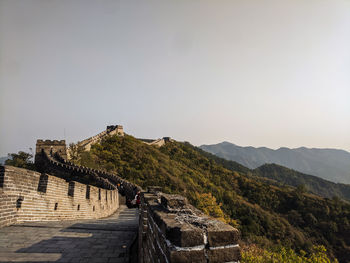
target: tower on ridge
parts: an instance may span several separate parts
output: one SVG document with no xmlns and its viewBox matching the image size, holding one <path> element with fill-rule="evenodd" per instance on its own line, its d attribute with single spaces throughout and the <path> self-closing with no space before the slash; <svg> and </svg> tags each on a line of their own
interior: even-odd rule
<svg viewBox="0 0 350 263">
<path fill-rule="evenodd" d="M 107 134 L 112 135 L 116 134 L 122 136 L 124 136 L 123 126 L 121 125 L 109 125 L 106 130 L 107 132 Z"/>
</svg>

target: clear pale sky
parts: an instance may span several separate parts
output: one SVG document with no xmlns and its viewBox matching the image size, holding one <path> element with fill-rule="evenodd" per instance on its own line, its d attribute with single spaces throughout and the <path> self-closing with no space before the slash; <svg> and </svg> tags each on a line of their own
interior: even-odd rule
<svg viewBox="0 0 350 263">
<path fill-rule="evenodd" d="M 242 146 L 293 147 L 339 148 L 350 151 L 350 1 L 330 0 L 220 1 L 78 1 L 0 0 L 0 156 L 34 147 L 36 139 L 65 139 L 69 142 L 81 140 L 102 131 L 109 124 L 123 124 L 126 132 L 137 137 L 152 138 L 170 136 L 176 139 L 189 141 L 195 145 L 217 143 L 225 140 Z"/>
</svg>

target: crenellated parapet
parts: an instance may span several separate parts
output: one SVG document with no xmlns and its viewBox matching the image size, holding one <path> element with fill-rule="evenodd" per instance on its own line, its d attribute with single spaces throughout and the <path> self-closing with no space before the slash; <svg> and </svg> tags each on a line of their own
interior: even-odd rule
<svg viewBox="0 0 350 263">
<path fill-rule="evenodd" d="M 113 135 L 124 136 L 124 132 L 123 127 L 122 125 L 109 125 L 105 130 L 98 134 L 94 136 L 88 138 L 78 143 L 77 146 L 82 147 L 85 151 L 89 151 L 91 149 L 91 145 L 92 145 L 101 141 L 104 137 Z"/>
<path fill-rule="evenodd" d="M 116 188 L 115 184 L 109 180 L 105 177 L 100 176 L 100 171 L 96 170 L 86 167 L 82 166 L 78 166 L 68 162 L 64 159 L 57 153 L 52 156 L 43 151 L 41 157 L 43 161 L 40 165 L 40 171 L 43 172 L 49 173 L 56 176 L 64 179 L 67 181 L 71 181 L 73 180 L 88 184 L 94 185 L 102 188 L 111 190 Z"/>
<path fill-rule="evenodd" d="M 124 136 L 124 132 L 123 127 L 122 125 L 110 125 L 108 126 L 107 126 L 106 130 L 109 135 L 114 135 L 116 134 L 120 136 Z"/>
<path fill-rule="evenodd" d="M 89 219 L 94 219 L 108 216 L 114 213 L 119 207 L 119 198 L 117 189 L 106 189 L 72 180 L 68 182 L 61 178 L 45 173 L 41 173 L 11 166 L 0 166 L 0 227 L 30 221 L 49 221 L 66 220 Z"/>
<path fill-rule="evenodd" d="M 53 151 L 48 151 L 42 148 L 40 152 L 38 150 L 38 145 L 37 148 L 37 152 L 35 158 L 35 163 L 36 167 L 39 172 L 46 173 L 59 177 L 68 181 L 77 181 L 86 184 L 92 185 L 106 189 L 116 189 L 117 185 L 123 185 L 123 190 L 125 194 L 129 199 L 133 199 L 137 191 L 141 190 L 141 188 L 125 180 L 116 174 L 101 170 L 77 165 L 67 160 L 61 156 L 61 152 L 59 150 Z M 53 141 L 47 140 L 43 142 L 59 142 L 58 145 L 62 146 L 63 141 Z M 41 140 L 37 140 L 39 141 L 39 148 L 41 145 Z"/>
<path fill-rule="evenodd" d="M 40 154 L 43 151 L 48 154 L 50 154 L 52 155 L 56 153 L 59 153 L 62 158 L 67 159 L 67 151 L 66 144 L 65 140 L 44 140 L 38 139 L 36 145 L 36 155 Z"/>
<path fill-rule="evenodd" d="M 161 147 L 161 146 L 165 145 L 165 144 L 173 141 L 174 140 L 169 137 L 162 137 L 164 138 L 154 139 L 148 139 L 136 138 L 139 140 L 148 145 L 152 145 L 157 147 Z"/>
<path fill-rule="evenodd" d="M 165 262 L 170 263 L 175 262 L 210 263 L 239 262 L 241 257 L 240 248 L 238 244 L 239 236 L 239 231 L 231 226 L 220 221 L 205 215 L 200 211 L 188 203 L 187 199 L 179 195 L 170 195 L 159 192 L 160 189 L 152 189 L 148 192 L 142 192 L 139 226 L 139 263 Z"/>
</svg>

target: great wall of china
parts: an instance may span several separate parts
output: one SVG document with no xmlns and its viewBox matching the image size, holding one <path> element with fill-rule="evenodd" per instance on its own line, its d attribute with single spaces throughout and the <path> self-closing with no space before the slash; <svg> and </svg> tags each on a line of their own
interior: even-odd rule
<svg viewBox="0 0 350 263">
<path fill-rule="evenodd" d="M 121 197 L 116 184 L 123 184 L 125 195 L 131 198 L 136 189 L 141 191 L 141 204 L 139 210 L 137 253 L 138 263 L 159 262 L 238 262 L 240 258 L 240 249 L 238 244 L 239 236 L 238 230 L 222 222 L 207 216 L 189 204 L 185 197 L 162 193 L 158 187 L 151 187 L 146 191 L 135 185 L 123 179 L 119 175 L 76 165 L 70 162 L 65 141 L 37 140 L 35 162 L 37 172 L 10 166 L 0 166 L 0 228 L 25 222 L 44 221 L 80 220 L 104 218 L 110 216 L 119 210 Z M 96 135 L 79 143 L 85 150 L 89 150 L 92 144 L 97 143 L 106 136 L 115 134 L 124 136 L 123 126 L 115 125 Z M 159 147 L 172 140 L 168 137 L 162 139 L 154 140 L 141 140 L 145 143 Z"/>
</svg>

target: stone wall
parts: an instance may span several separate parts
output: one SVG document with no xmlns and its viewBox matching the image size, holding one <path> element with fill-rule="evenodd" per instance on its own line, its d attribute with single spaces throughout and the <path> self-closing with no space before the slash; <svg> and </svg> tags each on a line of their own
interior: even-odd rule
<svg viewBox="0 0 350 263">
<path fill-rule="evenodd" d="M 42 150 L 44 150 L 47 154 L 51 154 L 52 155 L 56 153 L 59 153 L 61 157 L 67 160 L 67 152 L 65 140 L 42 140 L 38 139 L 36 145 L 36 157 L 39 153 L 39 157 Z"/>
<path fill-rule="evenodd" d="M 43 174 L 25 169 L 9 166 L 0 166 L 0 227 L 17 223 L 28 221 L 50 221 L 61 220 L 92 219 L 105 217 L 114 213 L 119 208 L 118 194 L 118 190 L 109 190 L 88 185 L 73 181 L 67 182 L 66 180 L 53 176 L 47 174 Z"/>
<path fill-rule="evenodd" d="M 103 139 L 105 137 L 109 135 L 115 135 L 124 136 L 123 126 L 121 125 L 109 125 L 111 126 L 107 126 L 106 130 L 96 135 L 86 139 L 78 143 L 77 145 L 81 147 L 86 151 L 90 151 L 91 147 L 91 145 L 97 143 Z"/>
<path fill-rule="evenodd" d="M 143 263 L 164 262 L 168 263 L 175 262 L 201 262 L 205 263 L 210 262 L 238 262 L 241 256 L 238 243 L 239 237 L 239 231 L 231 226 L 222 222 L 209 217 L 190 205 L 184 197 L 177 195 L 169 195 L 154 191 L 151 193 L 142 193 L 140 213 L 139 232 L 139 263 Z"/>
<path fill-rule="evenodd" d="M 136 192 L 142 190 L 138 185 L 133 184 L 122 178 L 117 174 L 104 171 L 83 166 L 78 166 L 62 158 L 57 154 L 51 156 L 44 151 L 40 152 L 42 153 L 37 153 L 35 157 L 35 164 L 38 171 L 42 173 L 47 173 L 59 177 L 68 181 L 72 180 L 80 182 L 84 184 L 89 184 L 94 186 L 111 190 L 115 189 L 118 184 L 122 186 L 122 195 L 124 195 L 129 199 L 133 199 Z"/>
<path fill-rule="evenodd" d="M 75 165 L 67 160 L 65 141 L 38 140 L 35 161 L 38 172 L 9 166 L 0 166 L 0 227 L 27 221 L 45 221 L 91 219 L 106 217 L 114 213 L 119 208 L 119 199 L 117 185 L 122 194 L 128 199 L 133 199 L 136 191 L 142 191 L 141 187 L 124 180 L 118 175 L 103 171 Z M 162 193 L 158 187 L 151 187 L 148 192 L 142 192 L 139 217 L 138 254 L 139 263 L 163 262 L 167 263 L 184 262 L 222 263 L 227 262 L 238 262 L 240 258 L 240 249 L 238 244 L 239 234 L 238 230 L 229 225 L 205 215 L 200 211 L 189 204 L 185 197 L 177 195 L 170 195 Z M 115 134 L 123 135 L 123 127 L 118 126 L 110 126 L 103 132 L 82 142 L 81 146 L 88 148 L 105 136 Z M 158 140 L 143 140 L 148 144 L 160 146 L 172 140 L 168 136 Z"/>
<path fill-rule="evenodd" d="M 164 145 L 169 142 L 173 141 L 174 140 L 169 137 L 164 137 L 160 139 L 148 139 L 136 138 L 139 140 L 148 145 L 152 145 L 158 147 L 160 147 Z"/>
<path fill-rule="evenodd" d="M 78 166 L 68 161 L 63 158 L 57 153 L 52 156 L 43 150 L 37 153 L 35 157 L 35 162 L 36 170 L 41 173 L 45 173 L 59 177 L 68 181 L 77 181 L 84 184 L 89 184 L 94 186 L 111 190 L 115 189 L 115 185 L 118 181 L 117 176 L 112 174 L 108 174 L 102 171 L 82 166 Z"/>
</svg>

